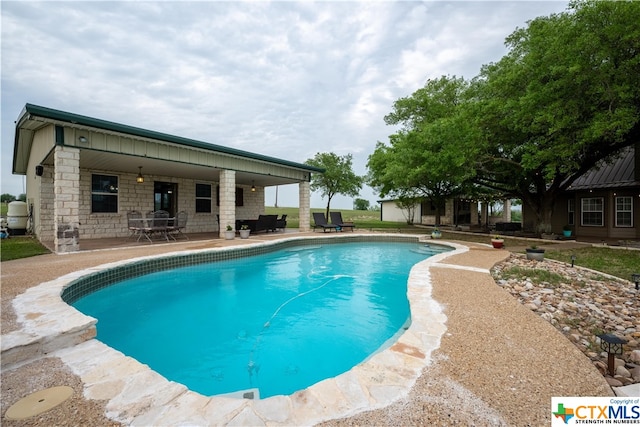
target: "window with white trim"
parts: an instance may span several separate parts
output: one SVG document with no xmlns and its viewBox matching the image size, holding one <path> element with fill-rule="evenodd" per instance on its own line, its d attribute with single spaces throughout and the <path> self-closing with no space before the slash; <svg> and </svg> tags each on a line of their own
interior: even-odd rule
<svg viewBox="0 0 640 427">
<path fill-rule="evenodd" d="M 202 184 L 196 183 L 196 197 L 195 201 L 196 213 L 211 213 L 212 209 L 212 186 L 209 184 Z"/>
<path fill-rule="evenodd" d="M 92 174 L 91 199 L 91 209 L 92 213 L 117 213 L 118 209 L 118 177 L 116 176 Z"/>
<path fill-rule="evenodd" d="M 633 227 L 633 202 L 632 197 L 628 196 L 620 196 L 615 198 L 615 227 Z"/>
<path fill-rule="evenodd" d="M 600 197 L 601 198 L 585 198 L 581 199 L 581 204 L 582 208 L 581 210 L 582 226 L 603 226 L 604 224 L 603 220 L 604 214 L 604 199 Z"/>
</svg>

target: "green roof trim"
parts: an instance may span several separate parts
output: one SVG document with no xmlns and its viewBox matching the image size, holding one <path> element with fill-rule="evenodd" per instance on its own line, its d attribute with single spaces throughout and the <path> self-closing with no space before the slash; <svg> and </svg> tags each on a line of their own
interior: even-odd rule
<svg viewBox="0 0 640 427">
<path fill-rule="evenodd" d="M 135 136 L 148 138 L 211 151 L 278 164 L 314 172 L 324 173 L 324 169 L 300 163 L 293 162 L 272 157 L 195 140 L 113 122 L 71 113 L 49 108 L 27 103 L 20 117 L 17 122 L 16 137 L 21 123 L 28 115 L 41 117 L 53 120 L 97 128 L 110 131 L 118 132 Z"/>
</svg>

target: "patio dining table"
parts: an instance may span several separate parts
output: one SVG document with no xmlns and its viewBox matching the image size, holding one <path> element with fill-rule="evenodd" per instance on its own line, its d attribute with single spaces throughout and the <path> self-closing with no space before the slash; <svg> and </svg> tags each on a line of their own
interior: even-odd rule
<svg viewBox="0 0 640 427">
<path fill-rule="evenodd" d="M 166 218 L 150 217 L 145 218 L 136 218 L 130 219 L 133 225 L 130 228 L 132 235 L 138 235 L 137 242 L 144 236 L 149 242 L 153 242 L 152 238 L 153 234 L 163 236 L 166 241 L 175 240 L 175 238 L 169 233 L 173 228 L 173 224 L 175 220 L 175 217 Z M 137 222 L 140 225 L 136 225 Z"/>
</svg>

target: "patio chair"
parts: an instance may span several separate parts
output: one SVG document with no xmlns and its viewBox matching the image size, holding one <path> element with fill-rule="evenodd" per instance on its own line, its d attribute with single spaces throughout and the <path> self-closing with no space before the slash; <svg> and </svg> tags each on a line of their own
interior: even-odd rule
<svg viewBox="0 0 640 427">
<path fill-rule="evenodd" d="M 186 227 L 188 219 L 188 213 L 185 211 L 181 211 L 177 213 L 173 226 L 169 226 L 169 232 L 175 233 L 176 236 L 182 236 L 189 240 L 189 238 L 183 231 Z M 174 239 L 176 238 L 172 236 Z"/>
<path fill-rule="evenodd" d="M 333 230 L 337 231 L 338 227 L 337 225 L 328 223 L 326 218 L 323 213 L 319 212 L 315 212 L 313 213 L 314 225 L 313 224 L 314 233 L 316 228 L 322 228 L 324 232 Z"/>
<path fill-rule="evenodd" d="M 341 212 L 330 212 L 331 223 L 336 225 L 339 227 L 340 231 L 346 228 L 350 228 L 352 232 L 356 225 L 352 222 L 343 222 Z"/>
<path fill-rule="evenodd" d="M 143 228 L 145 226 L 143 217 L 141 212 L 136 210 L 132 210 L 127 212 L 127 224 L 130 234 L 127 239 L 137 236 L 139 238 Z"/>
<path fill-rule="evenodd" d="M 170 215 L 169 212 L 163 210 L 159 210 L 152 213 L 152 219 L 149 225 L 149 234 L 159 234 L 169 241 L 169 219 Z M 146 237 L 150 240 L 149 236 Z"/>
</svg>

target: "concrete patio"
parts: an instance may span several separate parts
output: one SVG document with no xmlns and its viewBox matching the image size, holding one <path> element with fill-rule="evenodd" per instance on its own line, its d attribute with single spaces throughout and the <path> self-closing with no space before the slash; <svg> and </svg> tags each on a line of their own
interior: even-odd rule
<svg viewBox="0 0 640 427">
<path fill-rule="evenodd" d="M 490 267 L 508 257 L 508 251 L 489 249 L 486 245 L 455 242 L 456 252 L 421 263 L 413 272 L 408 289 L 414 321 L 409 331 L 392 347 L 336 379 L 324 381 L 298 393 L 258 401 L 201 396 L 178 384 L 169 382 L 143 365 L 92 339 L 25 360 L 14 360 L 2 365 L 2 425 L 71 425 L 86 424 L 177 425 L 310 425 L 320 423 L 331 425 L 369 424 L 396 425 L 471 423 L 477 425 L 542 425 L 551 422 L 550 401 L 553 396 L 592 396 L 613 395 L 610 387 L 586 357 L 549 324 L 518 304 L 511 296 L 496 286 L 489 274 Z M 81 252 L 67 255 L 48 255 L 2 263 L 2 349 L 18 335 L 29 332 L 25 326 L 41 315 L 14 313 L 14 306 L 30 310 L 25 295 L 36 294 L 41 286 L 64 286 L 58 282 L 62 276 L 75 277 L 76 271 L 90 269 L 106 263 L 121 263 L 133 258 L 155 256 L 177 251 L 196 251 L 233 245 L 258 244 L 281 238 L 313 237 L 314 233 L 261 233 L 246 240 L 236 239 L 228 241 L 208 236 L 189 235 L 190 240 L 167 243 L 124 243 L 120 240 L 82 241 Z M 7 407 L 28 394 L 54 385 L 71 385 L 74 389 L 73 397 L 59 406 L 30 420 L 18 421 L 4 419 Z"/>
</svg>

